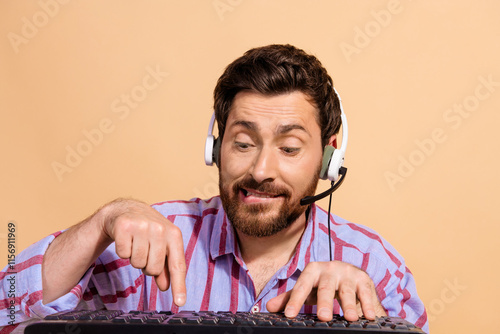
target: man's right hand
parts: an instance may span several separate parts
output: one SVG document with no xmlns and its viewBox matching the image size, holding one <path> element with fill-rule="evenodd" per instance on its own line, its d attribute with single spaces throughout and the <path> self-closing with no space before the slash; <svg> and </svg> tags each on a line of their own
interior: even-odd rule
<svg viewBox="0 0 500 334">
<path fill-rule="evenodd" d="M 179 306 L 184 305 L 186 300 L 186 287 L 185 283 L 186 269 L 182 236 L 179 228 L 146 203 L 129 199 L 119 199 L 105 205 L 93 215 L 82 222 L 70 228 L 55 239 L 50 245 L 44 256 L 42 271 L 43 300 L 45 304 L 54 300 L 70 291 L 78 282 L 86 271 L 103 251 L 113 242 L 115 242 L 116 252 L 120 258 L 129 259 L 132 266 L 141 270 L 147 275 L 154 276 L 158 286 L 163 292 L 171 286 L 174 303 Z"/>
<path fill-rule="evenodd" d="M 186 298 L 186 288 L 185 284 L 186 268 L 182 236 L 180 229 L 158 212 L 145 203 L 133 200 L 118 200 L 111 203 L 110 207 L 105 207 L 105 216 L 103 224 L 103 231 L 109 238 L 115 242 L 116 253 L 120 258 L 129 259 L 132 266 L 141 270 L 147 275 L 154 276 L 160 290 L 165 291 L 171 286 L 175 304 L 179 306 L 184 305 Z"/>
</svg>

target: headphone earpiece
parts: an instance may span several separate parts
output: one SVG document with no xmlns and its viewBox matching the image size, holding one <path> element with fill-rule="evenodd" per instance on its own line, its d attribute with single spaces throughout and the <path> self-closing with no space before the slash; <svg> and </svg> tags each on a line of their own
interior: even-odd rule
<svg viewBox="0 0 500 334">
<path fill-rule="evenodd" d="M 215 114 L 212 115 L 209 125 L 208 132 L 205 145 L 205 152 L 204 157 L 206 165 L 211 166 L 215 162 L 218 167 L 218 161 L 220 146 L 220 142 L 219 138 L 215 138 L 215 137 L 212 133 L 215 120 Z"/>
<path fill-rule="evenodd" d="M 331 181 L 337 181 L 339 177 L 339 173 L 344 161 L 344 152 L 339 149 L 334 149 L 333 153 L 330 160 L 326 177 L 328 179 Z"/>
<path fill-rule="evenodd" d="M 214 162 L 218 168 L 219 165 L 219 160 L 220 142 L 222 141 L 218 138 L 216 138 L 211 134 L 207 136 L 205 147 L 205 164 L 211 166 Z"/>
<path fill-rule="evenodd" d="M 214 163 L 215 161 L 216 166 L 219 167 L 219 155 L 221 143 L 221 139 L 218 137 L 217 139 L 216 137 L 213 147 L 213 152 L 212 157 Z"/>
<path fill-rule="evenodd" d="M 326 145 L 324 149 L 323 154 L 322 165 L 319 177 L 324 180 L 328 179 L 328 170 L 333 153 L 334 155 L 335 148 L 330 145 Z"/>
<path fill-rule="evenodd" d="M 331 181 L 336 182 L 339 178 L 340 171 L 343 166 L 344 158 L 347 146 L 348 138 L 348 127 L 347 120 L 345 114 L 343 110 L 342 102 L 340 96 L 333 86 L 333 89 L 339 100 L 339 104 L 341 113 L 342 137 L 341 147 L 337 149 L 329 145 L 325 147 L 324 151 L 322 167 L 321 171 L 322 171 L 321 175 L 323 179 L 327 179 Z M 326 175 L 322 172 L 326 169 Z M 327 155 L 330 158 L 327 161 Z M 336 144 L 336 138 L 334 143 Z"/>
</svg>

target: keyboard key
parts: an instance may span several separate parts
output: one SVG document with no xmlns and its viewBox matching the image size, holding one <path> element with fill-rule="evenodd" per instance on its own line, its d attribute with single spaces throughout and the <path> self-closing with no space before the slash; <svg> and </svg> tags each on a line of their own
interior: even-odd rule
<svg viewBox="0 0 500 334">
<path fill-rule="evenodd" d="M 68 315 L 64 315 L 59 318 L 62 320 L 76 320 L 78 317 L 78 315 L 70 314 Z"/>
<path fill-rule="evenodd" d="M 181 324 L 185 323 L 185 319 L 183 318 L 172 318 L 167 322 L 170 324 Z"/>
<path fill-rule="evenodd" d="M 80 320 L 91 320 L 96 319 L 94 318 L 98 315 L 91 313 L 83 315 L 82 315 L 77 319 Z"/>
<path fill-rule="evenodd" d="M 307 324 L 303 321 L 294 321 L 290 324 L 294 327 L 305 327 L 306 325 Z"/>
<path fill-rule="evenodd" d="M 201 317 L 199 316 L 195 316 L 193 317 L 187 317 L 186 319 L 186 323 L 191 324 L 199 324 L 201 321 Z"/>
<path fill-rule="evenodd" d="M 218 322 L 220 324 L 229 325 L 227 324 L 232 325 L 235 321 L 235 319 L 233 318 L 220 318 Z"/>
<path fill-rule="evenodd" d="M 59 315 L 55 314 L 53 315 L 49 315 L 44 318 L 46 320 L 60 320 L 60 319 Z"/>
<path fill-rule="evenodd" d="M 363 328 L 363 323 L 359 321 L 352 321 L 354 322 L 350 322 L 348 326 L 350 328 Z"/>
<path fill-rule="evenodd" d="M 217 324 L 218 322 L 218 318 L 214 317 L 204 317 L 201 322 L 203 324 Z"/>
<path fill-rule="evenodd" d="M 325 322 L 318 321 L 314 323 L 313 326 L 316 327 L 329 327 L 329 324 L 326 322 Z"/>
<path fill-rule="evenodd" d="M 400 324 L 393 324 L 395 325 L 391 326 L 392 329 L 397 330 L 408 330 L 408 327 L 406 325 Z"/>
<path fill-rule="evenodd" d="M 96 315 L 95 320 L 110 320 L 112 317 L 106 314 L 102 314 L 97 316 Z"/>
<path fill-rule="evenodd" d="M 344 328 L 346 327 L 346 323 L 344 322 L 335 321 L 330 324 L 330 327 L 335 328 Z"/>
<path fill-rule="evenodd" d="M 381 327 L 378 323 L 374 322 L 367 322 L 366 324 L 365 322 L 364 328 L 371 329 L 380 329 Z"/>
</svg>

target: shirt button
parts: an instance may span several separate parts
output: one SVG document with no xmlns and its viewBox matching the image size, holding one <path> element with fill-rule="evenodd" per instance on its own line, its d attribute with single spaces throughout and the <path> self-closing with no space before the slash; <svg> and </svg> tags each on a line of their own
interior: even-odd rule
<svg viewBox="0 0 500 334">
<path fill-rule="evenodd" d="M 254 313 L 260 312 L 260 309 L 258 305 L 254 305 L 252 308 L 251 312 Z"/>
</svg>

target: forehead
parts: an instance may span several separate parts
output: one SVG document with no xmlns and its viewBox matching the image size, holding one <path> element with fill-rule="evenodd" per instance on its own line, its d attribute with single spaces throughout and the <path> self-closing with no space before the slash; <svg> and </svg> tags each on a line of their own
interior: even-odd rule
<svg viewBox="0 0 500 334">
<path fill-rule="evenodd" d="M 299 91 L 283 94 L 269 96 L 250 91 L 242 91 L 237 94 L 233 100 L 232 107 L 227 120 L 227 127 L 238 126 L 245 122 L 255 124 L 256 130 L 267 127 L 276 127 L 286 125 L 298 125 L 306 129 L 309 134 L 313 136 L 316 132 L 320 133 L 320 129 L 317 121 L 317 109 L 313 103 L 309 100 L 307 95 Z"/>
</svg>

